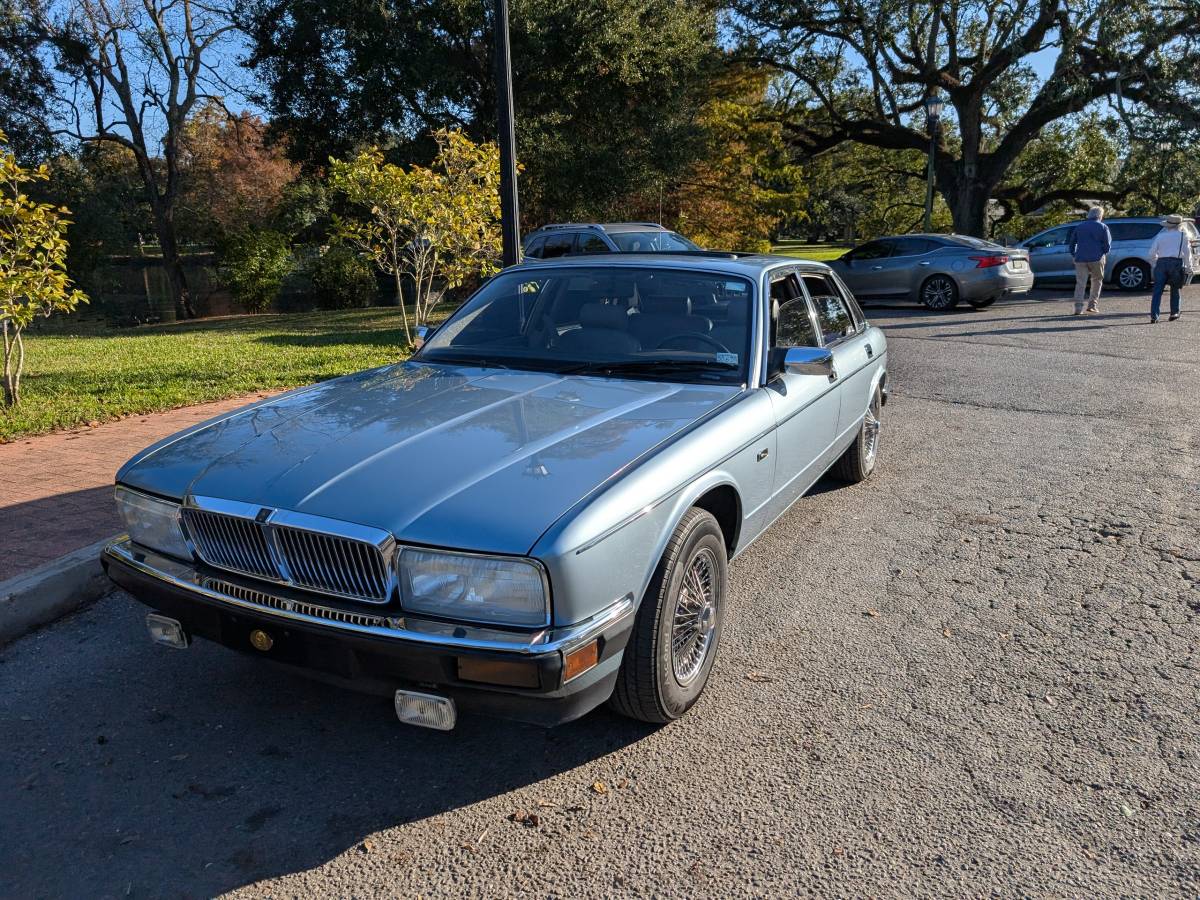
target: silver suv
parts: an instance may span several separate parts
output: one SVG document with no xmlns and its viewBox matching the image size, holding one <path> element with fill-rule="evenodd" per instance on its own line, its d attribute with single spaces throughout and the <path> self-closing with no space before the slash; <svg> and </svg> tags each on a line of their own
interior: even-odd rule
<svg viewBox="0 0 1200 900">
<path fill-rule="evenodd" d="M 523 243 L 523 256 L 533 259 L 547 259 L 584 253 L 627 252 L 683 252 L 700 250 L 697 245 L 675 232 L 671 231 L 656 223 L 644 222 L 599 224 L 577 223 L 547 225 L 530 233 Z"/>
<path fill-rule="evenodd" d="M 1103 220 L 1111 232 L 1112 244 L 1106 262 L 1105 281 L 1127 291 L 1147 291 L 1151 285 L 1151 267 L 1148 254 L 1151 243 L 1163 227 L 1161 217 L 1122 217 Z M 1070 238 L 1079 222 L 1072 222 L 1043 231 L 1017 245 L 1028 250 L 1032 269 L 1037 281 L 1073 281 L 1075 276 L 1074 263 L 1070 250 Z M 1183 227 L 1190 238 L 1193 257 L 1200 251 L 1200 237 L 1193 219 L 1185 219 Z"/>
</svg>

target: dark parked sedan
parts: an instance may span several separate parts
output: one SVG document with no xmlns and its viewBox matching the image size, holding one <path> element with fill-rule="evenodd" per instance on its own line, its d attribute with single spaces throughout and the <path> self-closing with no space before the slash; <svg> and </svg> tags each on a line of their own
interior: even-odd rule
<svg viewBox="0 0 1200 900">
<path fill-rule="evenodd" d="M 986 307 L 1004 295 L 1029 292 L 1034 280 L 1027 250 L 1009 248 L 971 236 L 920 234 L 880 238 L 857 247 L 830 263 L 860 301 L 890 298 L 913 298 L 933 310 L 950 310 L 962 299 L 977 308 Z"/>
</svg>

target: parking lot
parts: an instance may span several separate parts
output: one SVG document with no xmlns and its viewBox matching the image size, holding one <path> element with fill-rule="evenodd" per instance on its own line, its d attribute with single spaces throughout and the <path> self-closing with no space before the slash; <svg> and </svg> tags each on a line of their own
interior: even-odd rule
<svg viewBox="0 0 1200 900">
<path fill-rule="evenodd" d="M 0 651 L 0 893 L 9 896 L 394 896 L 466 895 L 597 896 L 914 896 L 1193 897 L 1200 893 L 1200 726 L 1197 722 L 1200 579 L 1200 287 L 1190 287 L 1182 321 L 1149 326 L 1147 297 L 1107 294 L 1100 315 L 1076 318 L 1061 291 L 938 316 L 909 305 L 866 310 L 889 334 L 892 400 L 885 410 L 880 471 L 856 488 L 825 481 L 736 561 L 724 641 L 705 698 L 684 720 L 657 730 L 602 711 L 553 731 L 474 718 L 447 735 L 398 725 L 388 702 L 315 684 L 206 643 L 181 653 L 150 645 L 141 608 L 121 593 Z"/>
</svg>

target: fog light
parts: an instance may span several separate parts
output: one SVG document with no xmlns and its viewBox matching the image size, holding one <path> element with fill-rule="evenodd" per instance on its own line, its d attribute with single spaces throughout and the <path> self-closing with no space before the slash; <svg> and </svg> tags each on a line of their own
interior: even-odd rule
<svg viewBox="0 0 1200 900">
<path fill-rule="evenodd" d="M 397 690 L 394 699 L 395 711 L 400 721 L 412 725 L 446 731 L 452 730 L 456 723 L 456 710 L 453 700 L 436 695 L 412 691 Z"/>
<path fill-rule="evenodd" d="M 563 677 L 564 683 L 578 677 L 598 664 L 598 638 L 583 646 L 564 655 L 564 668 Z"/>
<path fill-rule="evenodd" d="M 149 613 L 146 618 L 147 627 L 153 641 L 160 644 L 177 649 L 184 649 L 188 647 L 190 642 L 189 638 L 181 623 L 176 620 L 154 613 Z"/>
</svg>

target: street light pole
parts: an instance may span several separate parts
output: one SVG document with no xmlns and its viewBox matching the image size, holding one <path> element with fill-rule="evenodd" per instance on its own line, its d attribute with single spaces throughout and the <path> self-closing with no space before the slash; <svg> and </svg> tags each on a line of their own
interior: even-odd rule
<svg viewBox="0 0 1200 900">
<path fill-rule="evenodd" d="M 935 91 L 926 98 L 924 103 L 927 116 L 927 124 L 930 137 L 930 144 L 927 167 L 927 185 L 924 215 L 924 231 L 928 233 L 932 232 L 932 215 L 935 179 L 935 168 L 937 133 L 938 125 L 943 106 L 943 102 L 939 94 Z"/>
<path fill-rule="evenodd" d="M 513 91 L 512 87 L 507 0 L 494 0 L 494 12 L 493 16 L 495 77 L 497 90 L 498 128 L 498 143 L 500 154 L 500 187 L 502 243 L 502 260 L 504 268 L 519 263 L 519 211 L 516 160 Z"/>
</svg>

